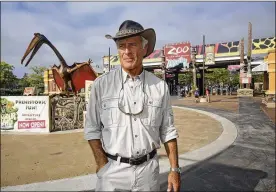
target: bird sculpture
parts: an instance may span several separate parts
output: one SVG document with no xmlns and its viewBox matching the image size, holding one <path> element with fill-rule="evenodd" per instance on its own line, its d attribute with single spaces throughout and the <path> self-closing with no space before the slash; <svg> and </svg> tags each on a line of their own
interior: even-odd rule
<svg viewBox="0 0 276 192">
<path fill-rule="evenodd" d="M 75 63 L 69 67 L 66 62 L 55 46 L 42 34 L 38 33 L 34 33 L 34 36 L 26 50 L 21 60 L 22 65 L 25 59 L 30 53 L 32 50 L 32 53 L 25 65 L 26 68 L 32 59 L 39 49 L 44 43 L 51 47 L 54 52 L 60 61 L 60 65 L 58 66 L 54 64 L 51 68 L 54 80 L 58 87 L 61 92 L 68 95 L 71 90 L 75 95 L 83 88 L 85 88 L 85 81 L 88 80 L 94 81 L 97 77 L 97 74 L 90 65 L 92 61 L 90 58 L 87 62 Z"/>
</svg>

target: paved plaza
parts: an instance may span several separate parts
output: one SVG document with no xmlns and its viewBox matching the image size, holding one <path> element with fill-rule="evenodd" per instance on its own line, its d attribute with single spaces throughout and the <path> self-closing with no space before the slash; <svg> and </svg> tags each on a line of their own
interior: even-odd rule
<svg viewBox="0 0 276 192">
<path fill-rule="evenodd" d="M 96 165 L 92 152 L 87 142 L 83 138 L 83 133 L 81 129 L 80 131 L 66 134 L 57 134 L 53 133 L 45 135 L 1 134 L 1 162 L 2 166 L 1 173 L 1 187 L 25 184 L 67 178 L 95 173 Z M 212 118 L 197 112 L 174 108 L 175 118 L 175 124 L 178 130 L 180 136 L 178 141 L 179 147 L 179 153 L 182 154 L 202 147 L 217 139 L 222 134 L 222 128 L 220 123 Z M 160 159 L 167 159 L 164 147 L 162 147 L 158 152 Z"/>
<path fill-rule="evenodd" d="M 212 103 L 194 103 L 192 98 L 179 99 L 172 97 L 174 108 L 176 125 L 180 134 L 179 143 L 180 164 L 183 169 L 181 191 L 275 191 L 275 125 L 262 109 L 259 99 L 245 98 L 238 99 L 234 96 L 215 96 Z M 27 135 L 15 135 L 5 134 L 0 136 L 2 141 L 1 148 L 1 184 L 2 190 L 70 190 L 75 191 L 94 190 L 96 178 L 94 173 L 95 167 L 94 158 L 89 147 L 82 137 L 82 132 L 76 133 L 33 136 Z M 160 176 L 162 183 L 162 190 L 167 191 L 167 178 L 169 163 L 163 147 L 159 150 L 160 162 Z M 24 159 L 21 165 L 15 150 L 22 151 L 19 159 Z M 27 181 L 26 176 L 32 174 L 37 176 Z M 42 158 L 35 157 L 34 153 L 40 153 Z M 20 185 L 33 182 L 41 182 L 29 185 Z M 55 181 L 42 182 L 47 180 L 46 176 L 52 176 L 48 180 Z M 9 185 L 19 185 L 19 186 L 3 187 Z M 45 142 L 44 147 L 38 146 Z M 35 167 L 33 173 L 29 170 Z M 25 170 L 19 174 L 19 169 Z M 10 146 L 9 150 L 4 146 Z M 47 163 L 48 169 L 44 168 Z M 13 142 L 17 143 L 12 146 Z M 28 140 L 36 142 L 28 142 Z M 31 158 L 27 157 L 31 154 Z"/>
<path fill-rule="evenodd" d="M 225 117 L 234 123 L 238 130 L 238 136 L 234 143 L 229 148 L 217 155 L 195 167 L 191 170 L 182 174 L 182 181 L 181 190 L 186 191 L 275 191 L 275 125 L 263 111 L 261 108 L 261 104 L 258 100 L 250 98 L 238 98 L 238 112 L 233 112 L 216 108 L 204 107 L 200 105 L 189 107 L 206 111 Z M 166 190 L 166 183 L 164 183 L 163 189 Z"/>
</svg>

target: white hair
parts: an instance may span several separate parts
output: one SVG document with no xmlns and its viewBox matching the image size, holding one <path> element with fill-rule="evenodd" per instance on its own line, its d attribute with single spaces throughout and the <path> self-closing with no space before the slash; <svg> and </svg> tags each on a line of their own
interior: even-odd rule
<svg viewBox="0 0 276 192">
<path fill-rule="evenodd" d="M 142 47 L 145 48 L 145 47 L 148 43 L 148 40 L 146 39 L 142 36 L 141 35 L 142 43 Z"/>
</svg>

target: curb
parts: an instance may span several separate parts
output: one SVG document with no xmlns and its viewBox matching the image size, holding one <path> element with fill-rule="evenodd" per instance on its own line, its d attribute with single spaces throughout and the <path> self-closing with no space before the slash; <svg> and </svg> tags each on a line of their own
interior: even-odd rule
<svg viewBox="0 0 276 192">
<path fill-rule="evenodd" d="M 182 172 L 185 172 L 191 169 L 200 163 L 220 153 L 226 149 L 233 144 L 238 134 L 237 129 L 234 123 L 225 118 L 215 114 L 201 110 L 184 107 L 173 106 L 173 108 L 177 108 L 182 109 L 194 111 L 199 113 L 204 114 L 220 122 L 223 128 L 222 134 L 214 141 L 207 145 L 195 150 L 179 155 L 179 164 L 182 169 Z M 20 185 L 13 186 L 1 187 L 1 191 L 90 191 L 95 189 L 97 178 L 96 174 L 91 174 L 87 175 L 81 176 L 76 177 L 50 181 Z M 168 173 L 170 168 L 169 160 L 159 159 L 160 167 L 160 175 Z M 163 176 L 164 177 L 160 178 L 161 183 L 165 183 L 167 178 Z"/>
</svg>

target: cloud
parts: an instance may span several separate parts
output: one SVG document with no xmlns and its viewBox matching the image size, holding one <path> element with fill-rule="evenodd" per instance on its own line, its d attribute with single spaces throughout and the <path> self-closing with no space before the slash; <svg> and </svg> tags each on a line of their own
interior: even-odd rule
<svg viewBox="0 0 276 192">
<path fill-rule="evenodd" d="M 69 65 L 78 62 L 86 61 L 90 58 L 98 65 L 102 66 L 102 57 L 108 54 L 108 48 L 111 47 L 111 54 L 116 54 L 116 49 L 113 41 L 105 39 L 104 34 L 115 34 L 120 24 L 127 19 L 132 19 L 138 21 L 146 28 L 151 27 L 156 30 L 157 38 L 156 49 L 162 48 L 165 44 L 178 42 L 189 41 L 194 45 L 202 43 L 202 35 L 206 35 L 206 43 L 211 43 L 232 41 L 239 40 L 244 37 L 247 44 L 247 38 L 248 22 L 250 21 L 253 26 L 253 38 L 258 38 L 275 36 L 275 7 L 273 2 L 160 2 L 152 2 L 148 3 L 142 2 L 64 2 L 1 2 L 1 60 L 14 65 L 15 67 L 15 73 L 18 77 L 22 77 L 24 73 L 28 71 L 29 66 L 39 65 L 42 66 L 48 66 L 60 63 L 53 52 L 47 45 L 43 45 L 33 59 L 27 68 L 21 65 L 20 61 L 25 51 L 35 32 L 43 33 L 56 47 L 65 59 Z"/>
</svg>

